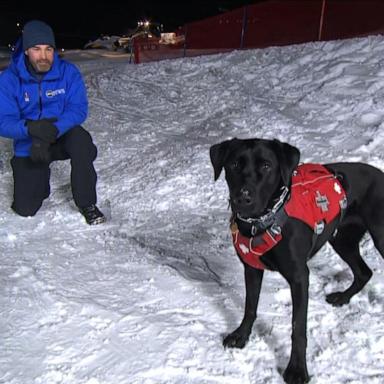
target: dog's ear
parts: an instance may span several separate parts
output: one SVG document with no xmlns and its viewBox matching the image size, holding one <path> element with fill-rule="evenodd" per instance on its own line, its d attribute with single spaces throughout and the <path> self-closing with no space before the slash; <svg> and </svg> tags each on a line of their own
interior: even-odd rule
<svg viewBox="0 0 384 384">
<path fill-rule="evenodd" d="M 231 143 L 234 139 L 232 140 L 227 140 L 220 143 L 214 145 L 210 147 L 210 157 L 214 170 L 214 179 L 215 181 L 219 178 L 227 156 L 228 154 L 229 147 Z"/>
<path fill-rule="evenodd" d="M 280 166 L 281 175 L 284 185 L 288 186 L 290 183 L 293 171 L 295 170 L 299 163 L 300 156 L 300 152 L 297 148 L 286 143 L 281 142 L 277 139 L 273 140 L 273 144 L 275 147 L 276 154 L 279 160 Z"/>
</svg>

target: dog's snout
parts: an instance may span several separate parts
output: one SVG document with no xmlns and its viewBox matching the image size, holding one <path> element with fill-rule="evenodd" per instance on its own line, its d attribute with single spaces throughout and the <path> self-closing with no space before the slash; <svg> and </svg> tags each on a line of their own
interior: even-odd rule
<svg viewBox="0 0 384 384">
<path fill-rule="evenodd" d="M 251 194 L 249 190 L 245 188 L 241 188 L 239 192 L 233 199 L 234 204 L 241 206 L 251 205 L 252 203 L 252 198 Z"/>
</svg>

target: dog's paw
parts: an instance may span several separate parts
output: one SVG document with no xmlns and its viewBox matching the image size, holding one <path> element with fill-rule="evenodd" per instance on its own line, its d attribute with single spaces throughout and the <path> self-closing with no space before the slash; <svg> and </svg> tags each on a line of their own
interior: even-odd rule
<svg viewBox="0 0 384 384">
<path fill-rule="evenodd" d="M 296 367 L 288 366 L 283 375 L 284 381 L 288 384 L 304 384 L 309 382 L 310 380 L 308 373 L 306 368 L 304 368 L 300 369 Z"/>
<path fill-rule="evenodd" d="M 350 297 L 343 292 L 335 292 L 326 296 L 326 301 L 330 304 L 334 305 L 335 306 L 341 306 L 349 303 L 350 299 Z"/>
<path fill-rule="evenodd" d="M 223 346 L 226 348 L 243 348 L 246 344 L 248 340 L 249 336 L 250 335 L 244 335 L 239 332 L 235 331 L 234 332 L 226 336 L 223 341 Z"/>
</svg>

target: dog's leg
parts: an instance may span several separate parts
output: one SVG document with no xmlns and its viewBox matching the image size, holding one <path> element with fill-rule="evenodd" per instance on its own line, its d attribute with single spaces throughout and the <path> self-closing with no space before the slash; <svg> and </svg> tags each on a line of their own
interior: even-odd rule
<svg viewBox="0 0 384 384">
<path fill-rule="evenodd" d="M 353 225 L 349 225 L 339 230 L 337 236 L 332 240 L 330 242 L 334 249 L 349 266 L 353 272 L 354 280 L 350 287 L 344 291 L 340 292 L 335 292 L 328 295 L 326 297 L 327 302 L 336 306 L 340 306 L 348 303 L 353 296 L 363 288 L 372 276 L 372 272 L 370 269 L 361 257 L 359 247 L 359 243 L 366 230 L 365 225 L 361 224 L 359 225 L 355 224 Z"/>
<path fill-rule="evenodd" d="M 309 379 L 306 362 L 306 358 L 307 336 L 306 338 L 307 324 L 308 294 L 309 278 L 309 272 L 307 266 L 305 265 L 301 268 L 297 266 L 283 276 L 287 279 L 291 289 L 293 311 L 292 314 L 292 344 L 290 361 L 283 375 L 285 382 L 289 384 L 300 384 L 307 383 Z"/>
<path fill-rule="evenodd" d="M 263 276 L 263 270 L 255 269 L 245 264 L 245 276 L 246 296 L 244 317 L 239 327 L 233 332 L 225 337 L 223 343 L 224 347 L 237 348 L 243 348 L 248 340 L 250 333 L 251 333 L 253 324 L 255 320 Z"/>
</svg>

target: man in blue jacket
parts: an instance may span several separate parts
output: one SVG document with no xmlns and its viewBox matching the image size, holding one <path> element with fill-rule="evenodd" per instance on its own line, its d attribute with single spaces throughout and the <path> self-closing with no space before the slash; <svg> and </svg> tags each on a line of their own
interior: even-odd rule
<svg viewBox="0 0 384 384">
<path fill-rule="evenodd" d="M 61 59 L 55 51 L 55 38 L 51 27 L 42 21 L 32 20 L 24 26 L 23 34 L 17 45 L 9 66 L 0 76 L 0 136 L 14 139 L 14 155 L 11 161 L 14 180 L 14 192 L 12 208 L 20 216 L 33 216 L 40 208 L 44 199 L 50 195 L 50 162 L 57 160 L 71 159 L 71 184 L 74 201 L 89 225 L 104 223 L 105 217 L 97 207 L 96 185 L 97 177 L 93 164 L 98 152 L 90 135 L 81 125 L 87 117 L 88 104 L 85 86 L 79 70 L 72 64 Z"/>
</svg>

